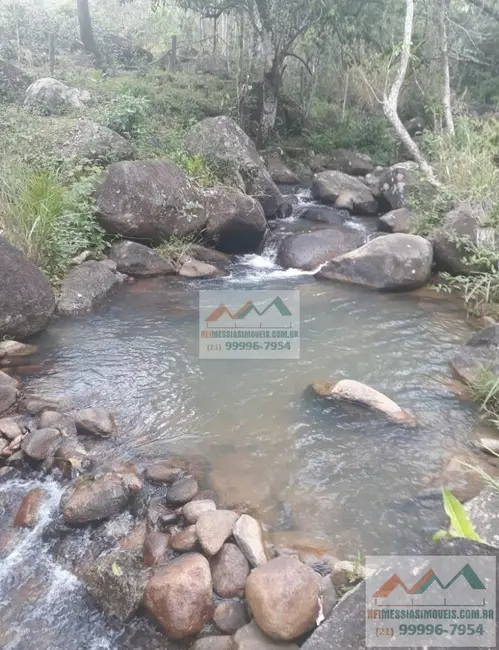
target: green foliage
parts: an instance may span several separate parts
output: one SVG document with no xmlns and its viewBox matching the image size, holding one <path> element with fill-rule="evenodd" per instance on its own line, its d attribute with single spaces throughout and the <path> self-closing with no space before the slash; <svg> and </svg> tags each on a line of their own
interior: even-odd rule
<svg viewBox="0 0 499 650">
<path fill-rule="evenodd" d="M 22 250 L 36 264 L 42 268 L 53 282 L 57 283 L 67 271 L 74 256 L 87 249 L 99 252 L 105 248 L 104 232 L 94 220 L 93 188 L 90 180 L 77 182 L 69 188 L 63 185 L 57 175 L 51 171 L 35 171 L 27 166 L 17 165 L 0 169 L 0 224 L 7 239 L 14 245 Z"/>
<path fill-rule="evenodd" d="M 100 124 L 109 128 L 121 135 L 130 137 L 137 138 L 144 133 L 144 127 L 150 104 L 146 97 L 136 96 L 130 93 L 127 93 L 112 100 L 110 104 L 104 108 L 102 115 L 98 120 Z"/>
<path fill-rule="evenodd" d="M 194 248 L 197 244 L 198 239 L 194 236 L 185 236 L 173 235 L 167 239 L 157 248 L 155 250 L 173 265 L 174 268 L 178 271 Z"/>
<path fill-rule="evenodd" d="M 448 531 L 440 531 L 435 534 L 434 541 L 439 541 L 447 537 L 457 537 L 470 539 L 481 543 L 485 543 L 476 531 L 464 507 L 448 489 L 442 487 L 443 503 L 445 511 L 450 520 L 450 527 Z"/>
<path fill-rule="evenodd" d="M 471 385 L 472 394 L 474 401 L 480 404 L 480 408 L 490 422 L 497 428 L 499 428 L 499 378 L 487 369 L 482 369 Z"/>
<path fill-rule="evenodd" d="M 339 108 L 321 102 L 316 102 L 311 118 L 307 126 L 307 138 L 309 146 L 317 153 L 330 154 L 332 150 L 339 148 L 351 149 L 371 155 L 377 164 L 391 164 L 396 161 L 399 145 L 393 130 L 388 121 L 382 116 L 364 114 L 353 111 L 348 112 L 343 120 L 339 117 Z"/>
</svg>

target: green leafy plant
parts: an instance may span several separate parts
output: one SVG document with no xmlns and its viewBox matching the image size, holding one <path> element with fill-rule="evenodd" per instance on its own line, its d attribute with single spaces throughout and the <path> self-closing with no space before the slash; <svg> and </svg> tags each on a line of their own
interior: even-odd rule
<svg viewBox="0 0 499 650">
<path fill-rule="evenodd" d="M 187 236 L 173 235 L 164 241 L 156 250 L 156 251 L 172 264 L 174 268 L 178 271 L 189 256 L 193 249 L 197 244 L 198 238 L 194 236 Z"/>
<path fill-rule="evenodd" d="M 434 536 L 434 541 L 437 542 L 443 539 L 457 537 L 470 539 L 479 542 L 483 543 L 483 539 L 479 536 L 470 520 L 469 516 L 464 507 L 448 489 L 442 487 L 443 503 L 445 511 L 450 521 L 450 526 L 448 531 L 442 530 L 437 532 Z"/>
<path fill-rule="evenodd" d="M 150 102 L 146 97 L 136 96 L 130 93 L 126 93 L 118 98 L 113 99 L 108 106 L 105 107 L 102 113 L 98 118 L 99 123 L 124 136 L 135 138 L 139 137 L 144 131 L 146 118 L 150 106 Z"/>
</svg>

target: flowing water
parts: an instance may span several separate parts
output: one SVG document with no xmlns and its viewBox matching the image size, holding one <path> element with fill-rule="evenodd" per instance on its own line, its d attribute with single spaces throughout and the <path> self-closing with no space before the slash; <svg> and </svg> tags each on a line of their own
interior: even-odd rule
<svg viewBox="0 0 499 650">
<path fill-rule="evenodd" d="M 278 268 L 275 262 L 275 249 L 269 247 L 263 256 L 245 256 L 235 265 L 229 278 L 188 283 L 177 279 L 154 279 L 123 286 L 99 312 L 77 319 L 60 319 L 38 338 L 40 367 L 25 378 L 26 391 L 49 396 L 68 395 L 76 408 L 102 405 L 116 412 L 119 430 L 116 440 L 97 443 L 101 458 L 131 458 L 142 464 L 172 454 L 200 454 L 209 460 L 211 482 L 224 498 L 250 504 L 267 524 L 278 529 L 296 529 L 328 537 L 340 557 L 351 557 L 358 553 L 395 553 L 426 538 L 444 523 L 438 502 L 418 498 L 431 486 L 438 486 L 443 465 L 455 451 L 464 448 L 478 427 L 475 409 L 456 397 L 447 383 L 449 358 L 471 331 L 457 305 L 422 295 L 385 295 L 339 284 L 317 282 L 310 274 Z M 0 520 L 4 526 L 0 572 L 0 647 L 10 650 L 165 648 L 166 640 L 144 618 L 126 626 L 114 626 L 92 607 L 80 582 L 50 552 L 50 544 L 44 535 L 57 509 L 61 488 L 51 479 L 45 479 L 44 486 L 48 494 L 41 521 L 32 532 L 14 531 L 8 526 L 24 493 L 40 481 L 21 480 L 0 485 Z M 269 289 L 300 289 L 301 299 L 301 360 L 199 360 L 197 296 L 200 288 Z M 382 417 L 355 407 L 322 402 L 305 389 L 312 381 L 347 378 L 363 381 L 387 394 L 418 418 L 416 429 L 388 424 Z M 355 219 L 350 227 L 363 227 Z"/>
</svg>

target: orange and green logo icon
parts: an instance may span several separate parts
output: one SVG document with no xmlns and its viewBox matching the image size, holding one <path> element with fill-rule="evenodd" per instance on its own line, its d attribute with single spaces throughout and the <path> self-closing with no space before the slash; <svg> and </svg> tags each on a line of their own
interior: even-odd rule
<svg viewBox="0 0 499 650">
<path fill-rule="evenodd" d="M 474 590 L 486 590 L 485 586 L 471 566 L 467 563 L 449 582 L 445 583 L 441 581 L 432 569 L 428 570 L 421 579 L 418 580 L 412 587 L 408 587 L 396 572 L 373 594 L 373 598 L 386 598 L 398 587 L 402 587 L 406 593 L 411 595 L 422 594 L 433 584 L 437 584 L 444 591 L 448 589 L 462 576 Z"/>
<path fill-rule="evenodd" d="M 235 321 L 239 320 L 243 320 L 249 315 L 253 313 L 259 316 L 264 316 L 271 308 L 275 308 L 280 315 L 284 317 L 289 317 L 293 315 L 284 302 L 280 297 L 277 297 L 263 309 L 259 310 L 251 300 L 246 302 L 242 307 L 233 313 L 223 304 L 218 307 L 206 318 L 206 322 L 217 322 L 222 316 L 226 315 Z"/>
</svg>

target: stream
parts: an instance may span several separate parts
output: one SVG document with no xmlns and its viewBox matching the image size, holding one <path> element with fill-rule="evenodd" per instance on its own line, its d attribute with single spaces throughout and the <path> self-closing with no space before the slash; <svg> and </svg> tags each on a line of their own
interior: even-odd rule
<svg viewBox="0 0 499 650">
<path fill-rule="evenodd" d="M 437 298 L 427 291 L 410 294 L 380 294 L 350 286 L 315 281 L 311 273 L 280 269 L 275 262 L 275 238 L 262 254 L 240 257 L 227 278 L 204 281 L 158 278 L 123 285 L 97 312 L 81 318 L 57 320 L 34 340 L 40 350 L 23 382 L 24 392 L 47 396 L 69 396 L 75 408 L 101 405 L 115 412 L 118 426 L 116 439 L 97 442 L 100 458 L 127 458 L 142 464 L 173 454 L 201 455 L 209 461 L 211 482 L 220 495 L 251 506 L 265 524 L 278 530 L 297 530 L 329 538 L 339 558 L 399 552 L 426 539 L 446 522 L 438 499 L 420 498 L 430 487 L 438 488 L 443 465 L 480 430 L 475 407 L 458 399 L 449 386 L 448 361 L 456 347 L 465 341 L 471 330 L 458 304 Z M 143 616 L 124 626 L 109 621 L 93 606 L 81 583 L 53 553 L 54 540 L 48 533 L 56 516 L 62 489 L 50 476 L 0 483 L 0 647 L 6 650 L 152 650 L 174 646 Z M 198 355 L 198 289 L 299 289 L 301 297 L 301 358 L 297 360 L 199 360 Z M 312 381 L 354 378 L 382 391 L 418 418 L 417 428 L 390 425 L 382 417 L 349 405 L 326 403 L 310 395 L 306 389 Z M 42 483 L 48 495 L 38 525 L 32 531 L 12 529 L 11 523 L 23 494 Z M 120 525 L 130 525 L 125 514 L 107 533 L 118 536 Z M 366 220 L 352 220 L 350 227 L 364 229 Z M 80 541 L 82 554 L 89 536 L 82 532 Z M 286 227 L 296 229 L 296 217 L 290 218 Z"/>
</svg>

